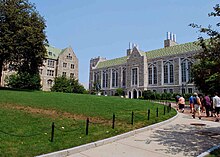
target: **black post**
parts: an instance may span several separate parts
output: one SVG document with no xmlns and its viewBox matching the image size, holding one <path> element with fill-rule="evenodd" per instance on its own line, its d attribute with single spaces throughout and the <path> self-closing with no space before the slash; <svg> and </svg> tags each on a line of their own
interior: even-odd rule
<svg viewBox="0 0 220 157">
<path fill-rule="evenodd" d="M 169 111 L 171 111 L 171 103 L 169 103 Z"/>
<path fill-rule="evenodd" d="M 156 113 L 156 117 L 158 117 L 158 108 L 157 106 Z"/>
<path fill-rule="evenodd" d="M 51 138 L 51 142 L 53 142 L 54 136 L 54 130 L 55 126 L 53 121 L 52 126 Z"/>
<path fill-rule="evenodd" d="M 166 112 L 166 107 L 164 105 L 164 116 Z"/>
<path fill-rule="evenodd" d="M 132 111 L 131 123 L 133 126 L 134 118 L 134 112 Z"/>
<path fill-rule="evenodd" d="M 88 135 L 89 127 L 89 118 L 87 118 L 86 123 L 86 135 Z"/>
<path fill-rule="evenodd" d="M 115 127 L 115 114 L 113 112 L 113 114 L 112 127 L 113 130 Z"/>
<path fill-rule="evenodd" d="M 148 120 L 150 120 L 150 109 L 148 109 Z"/>
</svg>

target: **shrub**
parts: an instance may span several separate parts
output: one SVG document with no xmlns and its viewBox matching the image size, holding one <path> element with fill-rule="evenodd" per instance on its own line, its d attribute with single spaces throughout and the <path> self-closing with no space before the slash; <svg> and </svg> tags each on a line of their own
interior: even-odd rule
<svg viewBox="0 0 220 157">
<path fill-rule="evenodd" d="M 40 90 L 41 86 L 40 82 L 40 78 L 39 74 L 36 74 L 32 75 L 26 72 L 22 73 L 16 73 L 11 75 L 7 77 L 6 77 L 5 81 L 7 86 L 11 88 L 25 89 L 36 90 Z"/>
</svg>

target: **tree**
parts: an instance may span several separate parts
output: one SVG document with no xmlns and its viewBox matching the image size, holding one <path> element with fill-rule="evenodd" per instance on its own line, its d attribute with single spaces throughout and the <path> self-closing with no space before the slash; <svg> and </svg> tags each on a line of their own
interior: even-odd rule
<svg viewBox="0 0 220 157">
<path fill-rule="evenodd" d="M 55 82 L 52 88 L 51 87 L 51 91 L 56 92 L 72 93 L 83 93 L 85 92 L 85 88 L 81 85 L 79 84 L 78 80 L 76 80 L 72 78 L 69 79 L 64 76 L 60 77 L 56 77 L 55 79 Z"/>
<path fill-rule="evenodd" d="M 220 35 L 219 28 L 220 24 L 219 21 L 216 25 L 216 28 L 213 28 L 210 24 L 207 28 L 205 27 L 200 26 L 196 24 L 190 24 L 193 28 L 197 28 L 202 34 L 206 34 L 209 38 L 210 39 L 205 39 L 201 36 L 197 39 L 200 41 L 196 42 L 202 47 L 203 51 L 195 55 L 195 58 L 198 62 L 195 63 L 192 68 L 192 74 L 193 80 L 198 89 L 204 93 L 213 93 L 216 91 L 220 92 Z M 208 14 L 210 18 L 211 17 L 214 17 L 219 18 L 220 14 L 220 8 L 218 3 L 214 8 L 214 11 Z"/>
<path fill-rule="evenodd" d="M 42 65 L 43 59 L 46 55 L 46 50 L 45 45 L 47 45 L 47 41 L 46 36 L 44 30 L 46 28 L 45 21 L 39 14 L 36 10 L 35 6 L 26 0 L 0 0 L 0 81 L 1 83 L 2 70 L 4 65 L 9 64 L 13 65 L 13 70 L 17 70 L 19 75 L 25 72 L 31 75 L 39 75 L 38 67 Z"/>
</svg>

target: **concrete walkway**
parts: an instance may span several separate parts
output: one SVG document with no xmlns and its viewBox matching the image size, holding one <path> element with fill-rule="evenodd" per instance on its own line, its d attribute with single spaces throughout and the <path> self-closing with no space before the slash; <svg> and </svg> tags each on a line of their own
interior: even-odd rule
<svg viewBox="0 0 220 157">
<path fill-rule="evenodd" d="M 186 108 L 184 113 L 178 113 L 177 116 L 165 122 L 158 123 L 147 127 L 136 130 L 120 135 L 92 143 L 52 153 L 39 156 L 40 157 L 62 157 L 66 156 L 71 157 L 169 157 L 193 157 L 197 156 L 211 148 L 220 144 L 220 122 L 214 122 L 215 118 L 213 117 L 205 117 L 204 113 L 201 120 L 192 118 L 189 112 L 189 108 Z M 176 107 L 173 103 L 172 107 Z"/>
<path fill-rule="evenodd" d="M 197 156 L 212 147 L 220 144 L 220 123 L 211 121 L 199 120 L 198 118 L 194 119 L 189 115 L 179 113 L 175 119 L 170 122 L 160 126 L 140 133 L 134 135 L 114 142 L 86 150 L 75 154 L 69 155 L 69 157 L 160 157 L 173 156 L 173 157 Z"/>
</svg>

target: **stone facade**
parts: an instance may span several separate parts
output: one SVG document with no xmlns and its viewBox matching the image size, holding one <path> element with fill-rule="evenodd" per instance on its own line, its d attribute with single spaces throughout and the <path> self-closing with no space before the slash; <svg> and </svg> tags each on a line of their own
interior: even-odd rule
<svg viewBox="0 0 220 157">
<path fill-rule="evenodd" d="M 70 78 L 74 78 L 78 80 L 78 60 L 74 52 L 71 47 L 70 47 L 63 49 L 58 49 L 50 46 L 45 48 L 47 48 L 47 56 L 44 60 L 43 62 L 43 66 L 39 67 L 39 71 L 41 79 L 42 90 L 45 91 L 50 91 L 50 88 L 53 86 L 55 77 L 59 76 L 63 76 L 63 75 Z M 3 70 L 2 74 L 2 79 L 1 86 L 6 86 L 4 81 L 6 77 L 7 76 L 13 73 L 14 72 L 9 69 L 10 65 L 7 65 Z"/>
<path fill-rule="evenodd" d="M 97 83 L 104 95 L 115 95 L 117 88 L 123 88 L 126 96 L 130 98 L 137 98 L 141 96 L 144 90 L 148 90 L 155 91 L 160 93 L 164 92 L 177 93 L 191 93 L 197 90 L 191 80 L 190 69 L 194 61 L 192 56 L 202 50 L 201 48 L 193 43 L 187 43 L 178 45 L 175 40 L 172 40 L 172 38 L 167 38 L 164 42 L 164 48 L 146 52 L 141 51 L 135 46 L 127 50 L 127 56 L 110 60 L 105 60 L 107 59 L 99 57 L 90 60 L 89 88 L 91 92 L 97 85 Z"/>
</svg>

